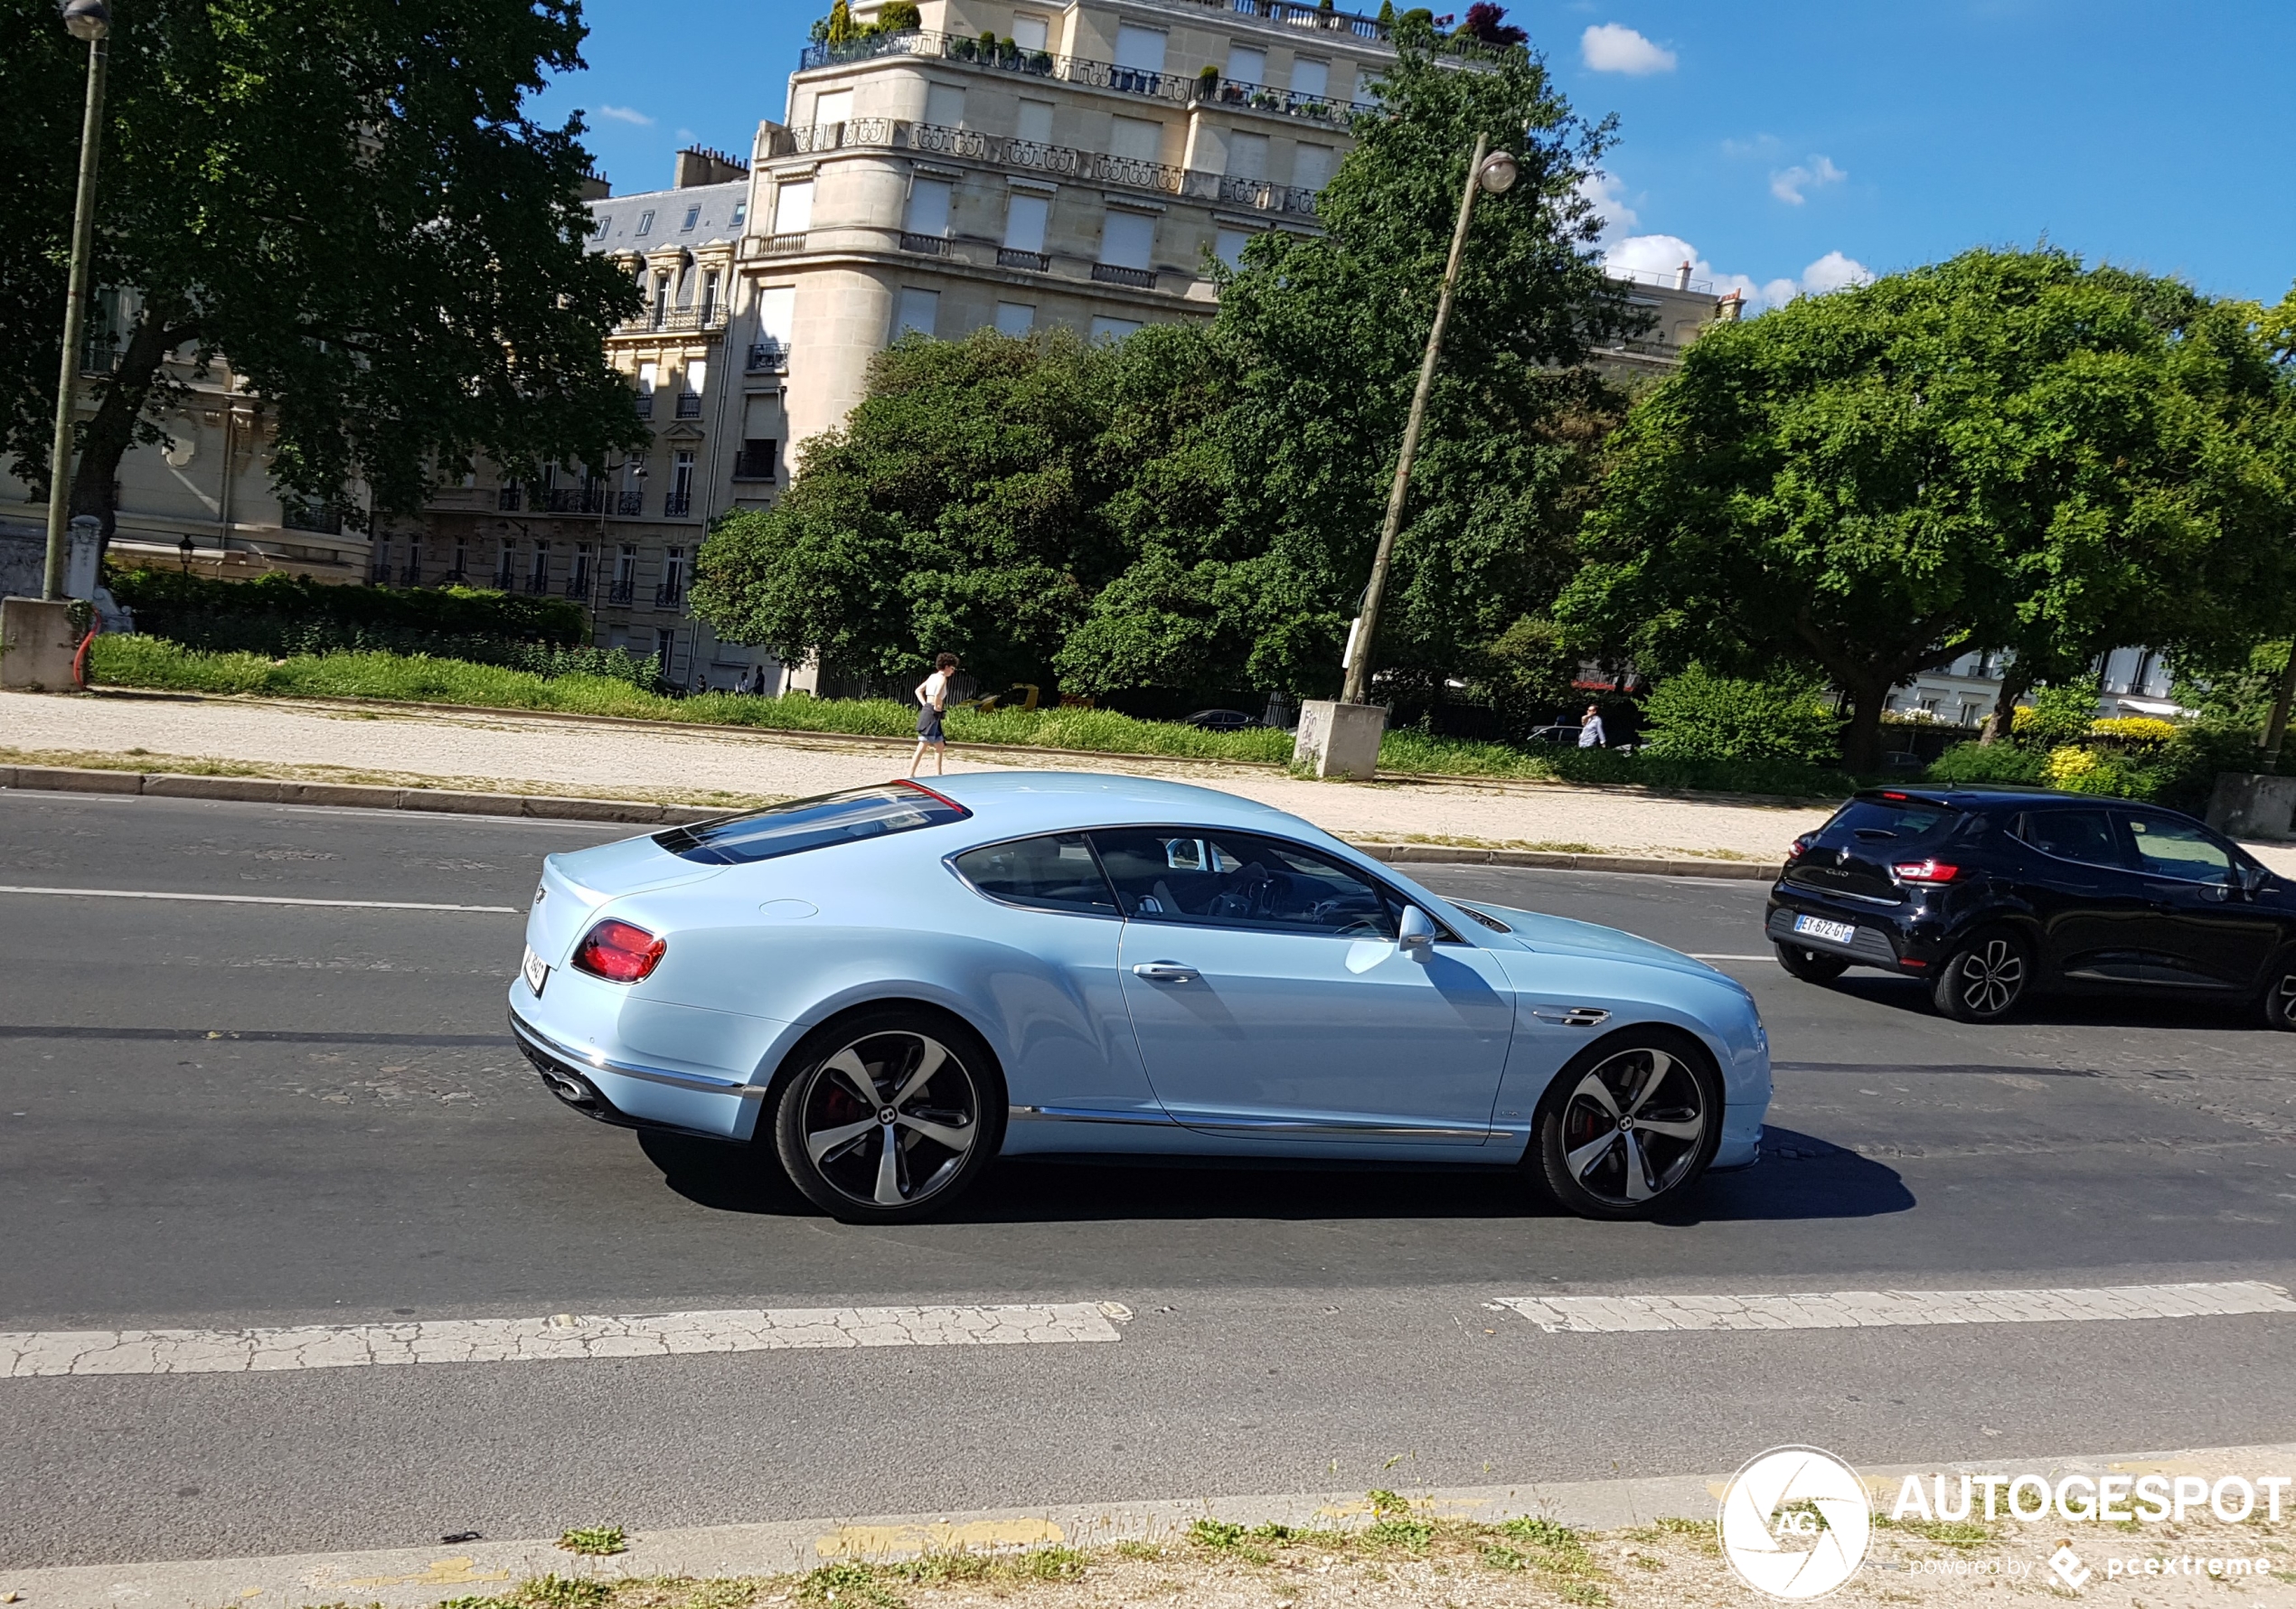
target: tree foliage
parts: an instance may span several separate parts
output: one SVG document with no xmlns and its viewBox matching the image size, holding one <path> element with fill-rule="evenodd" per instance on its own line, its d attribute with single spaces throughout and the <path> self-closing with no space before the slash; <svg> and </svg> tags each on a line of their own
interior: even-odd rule
<svg viewBox="0 0 2296 1609">
<path fill-rule="evenodd" d="M 1973 647 L 2013 646 L 2033 662 L 2080 663 L 2122 641 L 2175 647 L 2250 639 L 2290 604 L 2291 508 L 2288 390 L 2249 309 L 2208 301 L 2178 282 L 2083 264 L 2064 251 L 1981 251 L 1712 329 L 1686 353 L 1680 370 L 1639 402 L 1620 433 L 1586 538 L 1589 561 L 1559 606 L 1581 642 L 1629 648 L 1654 671 L 1698 660 L 1741 673 L 1783 664 L 1820 668 L 1854 701 L 1847 757 L 1854 769 L 1872 767 L 1889 689 Z"/>
<path fill-rule="evenodd" d="M 585 29 L 575 0 L 141 0 L 121 7 L 112 37 L 93 282 L 133 292 L 92 416 L 82 420 L 72 510 L 111 521 L 111 488 L 122 453 L 160 436 L 190 362 L 224 360 L 276 420 L 273 474 L 288 496 L 324 503 L 360 478 L 383 510 L 413 510 L 437 478 L 459 475 L 477 455 L 515 468 L 569 459 L 592 462 L 644 439 L 601 343 L 611 323 L 637 310 L 635 288 L 605 259 L 586 257 L 579 117 L 557 128 L 532 120 L 528 103 L 550 74 L 577 70 Z M 11 224 L 0 244 L 0 426 L 18 475 L 45 482 L 85 54 L 58 26 L 52 0 L 0 0 L 0 191 L 11 198 Z"/>
<path fill-rule="evenodd" d="M 1827 766 L 1837 762 L 1841 717 L 1826 697 L 1823 678 L 1809 675 L 1766 681 L 1717 676 L 1695 663 L 1655 685 L 1644 706 L 1645 743 L 1651 753 L 1670 757 L 1718 760 L 1782 758 Z"/>
</svg>

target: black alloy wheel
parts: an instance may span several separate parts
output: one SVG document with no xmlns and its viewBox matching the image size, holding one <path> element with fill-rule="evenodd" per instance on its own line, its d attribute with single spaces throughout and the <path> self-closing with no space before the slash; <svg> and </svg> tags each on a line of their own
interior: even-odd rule
<svg viewBox="0 0 2296 1609">
<path fill-rule="evenodd" d="M 1548 1191 L 1562 1206 L 1582 1216 L 1599 1219 L 1628 1219 L 1650 1217 L 1676 1202 L 1695 1182 L 1718 1149 L 1723 1112 L 1721 1084 L 1705 1050 L 1685 1034 L 1664 1029 L 1633 1029 L 1612 1036 L 1575 1059 L 1557 1075 L 1540 1107 L 1529 1156 Z"/>
<path fill-rule="evenodd" d="M 2266 1026 L 2281 1030 L 2296 1031 L 2296 950 L 2291 950 L 2275 958 L 2267 974 L 2261 1002 Z"/>
<path fill-rule="evenodd" d="M 1933 1002 L 1941 1014 L 1959 1021 L 1976 1023 L 1998 1022 L 2009 1017 L 2020 1003 L 2032 979 L 2034 965 L 2030 949 L 2021 939 L 2007 932 L 1995 931 L 1978 934 L 1955 950 L 1935 974 L 1932 987 Z"/>
</svg>

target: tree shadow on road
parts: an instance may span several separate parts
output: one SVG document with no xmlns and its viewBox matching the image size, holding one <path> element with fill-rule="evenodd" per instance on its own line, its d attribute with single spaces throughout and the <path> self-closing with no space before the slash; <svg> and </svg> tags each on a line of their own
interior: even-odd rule
<svg viewBox="0 0 2296 1609">
<path fill-rule="evenodd" d="M 976 1224 L 1162 1220 L 1545 1219 L 1568 1217 L 1515 1168 L 1463 1168 L 1445 1170 L 1228 1159 L 1020 1159 L 998 1163 L 937 1221 Z M 1689 1227 L 1704 1223 L 1867 1218 L 1909 1210 L 1915 1200 L 1893 1169 L 1811 1136 L 1774 1127 L 1765 1131 L 1763 1162 L 1754 1168 L 1711 1175 L 1678 1209 L 1654 1220 L 1663 1226 Z M 638 1143 L 673 1191 L 711 1210 L 782 1217 L 823 1216 L 781 1176 L 769 1153 L 748 1147 L 657 1133 L 641 1133 Z"/>
</svg>

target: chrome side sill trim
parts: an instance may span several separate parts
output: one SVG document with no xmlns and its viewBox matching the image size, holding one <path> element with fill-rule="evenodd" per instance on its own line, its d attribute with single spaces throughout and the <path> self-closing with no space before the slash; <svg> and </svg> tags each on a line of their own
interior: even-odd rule
<svg viewBox="0 0 2296 1609">
<path fill-rule="evenodd" d="M 1317 1120 L 1221 1113 L 1188 1113 L 1176 1114 L 1178 1122 L 1195 1129 L 1311 1139 L 1376 1139 L 1485 1142 L 1492 1132 L 1487 1127 L 1466 1128 L 1449 1125 Z"/>
<path fill-rule="evenodd" d="M 1102 1109 L 1045 1106 L 1016 1105 L 1011 1106 L 1009 1115 L 1012 1121 L 1062 1121 L 1165 1127 L 1177 1125 L 1174 1119 L 1168 1115 L 1142 1112 L 1117 1112 Z"/>
<path fill-rule="evenodd" d="M 767 1087 L 611 1060 L 593 1053 L 581 1052 L 557 1041 L 512 1013 L 509 1018 L 513 1032 L 549 1054 L 575 1064 L 638 1079 L 703 1093 L 736 1096 L 745 1099 L 764 1097 Z"/>
</svg>

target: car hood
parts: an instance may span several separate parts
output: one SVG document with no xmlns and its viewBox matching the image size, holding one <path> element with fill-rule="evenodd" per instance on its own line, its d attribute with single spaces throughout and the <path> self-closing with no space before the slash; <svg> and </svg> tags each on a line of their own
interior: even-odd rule
<svg viewBox="0 0 2296 1609">
<path fill-rule="evenodd" d="M 1537 950 L 1564 951 L 1623 958 L 1706 976 L 1722 975 L 1718 970 L 1681 953 L 1620 930 L 1586 922 L 1476 901 L 1472 904 L 1503 920 L 1528 946 Z"/>
</svg>

